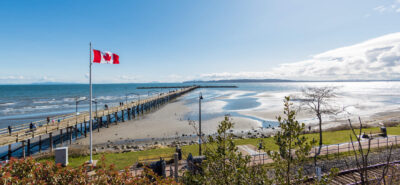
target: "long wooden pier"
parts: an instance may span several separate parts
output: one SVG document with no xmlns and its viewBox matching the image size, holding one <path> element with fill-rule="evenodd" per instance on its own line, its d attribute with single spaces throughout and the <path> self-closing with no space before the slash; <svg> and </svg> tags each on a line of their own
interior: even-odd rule
<svg viewBox="0 0 400 185">
<path fill-rule="evenodd" d="M 4 146 L 8 145 L 8 150 L 7 155 L 0 156 L 1 159 L 11 158 L 14 152 L 18 151 L 22 152 L 22 157 L 25 157 L 26 153 L 30 156 L 32 147 L 38 147 L 38 151 L 41 152 L 43 145 L 47 143 L 49 149 L 52 150 L 56 139 L 62 144 L 64 140 L 69 141 L 71 145 L 74 135 L 77 140 L 78 136 L 87 137 L 89 117 L 89 111 L 79 114 L 81 115 L 71 114 L 54 117 L 49 120 L 44 120 L 33 122 L 37 128 L 32 129 L 30 123 L 13 126 L 11 129 L 7 128 L 0 129 L 0 146 Z M 92 111 L 93 119 L 93 131 L 102 127 L 108 127 L 112 120 L 113 119 L 116 124 L 120 121 L 130 120 L 146 112 L 158 107 L 163 104 L 181 95 L 200 87 L 198 86 L 190 86 L 166 93 L 161 93 L 157 96 L 128 103 L 120 106 L 110 107 L 106 109 Z M 12 144 L 21 143 L 21 146 L 17 146 L 12 149 Z M 36 141 L 34 145 L 30 141 L 35 139 Z M 55 138 L 53 134 L 58 134 L 58 138 Z M 42 140 L 42 136 L 47 138 L 46 140 Z M 64 129 L 67 133 L 62 133 Z"/>
<path fill-rule="evenodd" d="M 140 87 L 137 87 L 137 89 L 164 89 L 162 88 L 166 89 L 170 89 L 185 88 L 192 87 L 190 86 L 144 86 Z M 231 85 L 206 85 L 204 86 L 200 85 L 196 87 L 199 88 L 238 88 L 237 86 Z"/>
</svg>

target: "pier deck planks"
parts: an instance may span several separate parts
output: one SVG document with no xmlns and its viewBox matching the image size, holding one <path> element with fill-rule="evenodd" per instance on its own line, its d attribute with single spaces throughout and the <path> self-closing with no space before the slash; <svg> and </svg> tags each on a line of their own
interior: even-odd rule
<svg viewBox="0 0 400 185">
<path fill-rule="evenodd" d="M 1 129 L 2 131 L 0 135 L 0 146 L 3 146 L 23 141 L 47 134 L 58 130 L 63 129 L 77 125 L 77 124 L 87 122 L 89 119 L 89 112 L 84 112 L 79 115 L 69 114 L 71 115 L 64 115 L 67 117 L 59 122 L 57 121 L 53 123 L 51 122 L 38 127 L 33 131 L 30 130 L 29 127 L 15 131 L 13 131 L 11 135 L 7 132 L 7 128 Z M 92 111 L 92 120 L 96 118 L 96 117 L 101 117 L 114 114 L 117 112 L 148 103 L 158 99 L 163 99 L 169 96 L 177 95 L 186 93 L 199 87 L 200 86 L 192 86 L 186 87 L 172 92 L 164 93 L 156 97 L 151 97 L 142 100 L 129 103 L 122 106 L 109 107 L 109 110 L 97 110 L 97 116 L 96 115 L 96 111 Z M 16 129 L 20 126 L 15 126 Z"/>
</svg>

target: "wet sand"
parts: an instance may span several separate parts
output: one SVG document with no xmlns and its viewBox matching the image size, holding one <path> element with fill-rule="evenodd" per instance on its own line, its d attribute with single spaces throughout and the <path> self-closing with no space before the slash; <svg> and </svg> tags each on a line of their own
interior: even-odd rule
<svg viewBox="0 0 400 185">
<path fill-rule="evenodd" d="M 133 120 L 118 123 L 118 125 L 113 124 L 108 128 L 104 128 L 99 132 L 93 131 L 93 145 L 102 145 L 112 143 L 134 142 L 140 140 L 150 140 L 150 141 L 170 139 L 184 136 L 196 141 L 197 132 L 197 124 L 196 128 L 189 124 L 189 121 L 183 117 L 192 110 L 184 104 L 183 97 L 181 97 L 169 103 L 152 112 L 144 114 Z M 231 118 L 234 123 L 234 132 L 244 135 L 255 130 L 258 130 L 267 135 L 273 133 L 277 129 L 260 129 L 262 124 L 258 121 L 248 118 L 231 116 Z M 364 123 L 370 126 L 380 126 L 380 122 L 395 121 L 400 121 L 400 109 L 388 112 L 375 114 L 367 117 L 362 117 Z M 268 111 L 240 111 L 241 114 L 268 120 L 276 120 L 276 116 L 283 115 L 283 111 L 273 110 Z M 225 119 L 223 116 L 211 119 L 202 121 L 202 132 L 205 134 L 212 134 L 216 132 L 219 122 Z M 328 129 L 348 125 L 347 119 L 343 119 L 324 122 L 323 129 Z M 296 119 L 309 119 L 315 117 L 311 114 L 306 112 L 300 112 Z M 78 141 L 78 144 L 87 145 L 90 139 L 86 138 Z M 318 128 L 315 120 L 310 125 L 313 130 Z"/>
<path fill-rule="evenodd" d="M 101 129 L 100 132 L 93 131 L 93 145 L 100 145 L 110 143 L 115 143 L 123 141 L 129 141 L 141 139 L 147 139 L 156 138 L 158 139 L 179 137 L 189 135 L 197 135 L 195 127 L 189 124 L 189 121 L 184 119 L 185 114 L 190 111 L 188 107 L 185 106 L 183 101 L 179 101 L 184 97 L 181 97 L 176 100 L 167 104 L 152 112 L 140 116 L 133 120 L 118 123 L 118 125 L 113 124 L 108 128 Z M 233 117 L 231 118 L 234 123 L 234 127 L 236 131 L 243 130 L 248 130 L 260 128 L 261 126 L 260 122 L 251 119 L 239 117 Z M 205 134 L 211 134 L 216 132 L 219 122 L 224 120 L 224 116 L 212 119 L 202 121 L 202 132 Z M 89 144 L 89 139 L 86 138 L 77 142 L 84 145 Z M 196 128 L 197 128 L 197 121 L 196 124 Z"/>
</svg>

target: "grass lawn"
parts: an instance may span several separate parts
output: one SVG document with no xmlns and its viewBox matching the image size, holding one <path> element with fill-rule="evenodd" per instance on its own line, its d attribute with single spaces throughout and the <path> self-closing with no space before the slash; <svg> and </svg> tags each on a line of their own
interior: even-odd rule
<svg viewBox="0 0 400 185">
<path fill-rule="evenodd" d="M 121 153 L 110 153 L 100 154 L 94 155 L 94 160 L 99 160 L 103 154 L 106 159 L 106 164 L 115 164 L 117 169 L 124 169 L 124 167 L 129 166 L 135 164 L 138 160 L 151 159 L 156 159 L 162 156 L 164 157 L 169 155 L 172 156 L 176 148 L 162 148 L 158 149 L 153 149 L 144 151 Z M 335 131 L 323 132 L 323 143 L 327 145 L 348 142 L 350 141 L 351 130 L 344 130 L 340 131 Z M 82 165 L 84 162 L 89 160 L 89 156 L 84 156 L 80 157 L 69 157 L 70 166 L 75 167 Z M 183 156 L 186 157 L 190 152 L 194 155 L 198 155 L 198 145 L 189 145 L 182 147 Z M 261 139 L 259 138 L 257 139 L 239 139 L 235 140 L 235 144 L 238 145 L 251 144 L 258 147 L 258 144 Z M 273 138 L 263 138 L 263 140 L 267 149 L 276 150 L 278 147 L 274 143 Z M 400 135 L 400 127 L 388 127 L 387 129 L 389 135 Z M 311 134 L 306 134 L 305 136 L 310 139 L 315 138 L 317 142 L 319 138 L 319 133 L 315 133 Z M 379 131 L 380 128 L 367 128 L 362 131 L 367 133 L 375 131 Z M 53 162 L 54 159 L 43 159 L 38 161 L 48 160 Z M 204 149 L 207 146 L 203 146 Z"/>
</svg>

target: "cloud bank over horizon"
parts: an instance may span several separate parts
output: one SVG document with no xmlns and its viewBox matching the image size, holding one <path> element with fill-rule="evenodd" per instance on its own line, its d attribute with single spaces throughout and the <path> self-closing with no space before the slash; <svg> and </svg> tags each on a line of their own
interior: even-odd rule
<svg viewBox="0 0 400 185">
<path fill-rule="evenodd" d="M 161 82 L 178 82 L 194 80 L 211 80 L 234 79 L 277 79 L 300 80 L 400 80 L 400 32 L 378 37 L 353 45 L 330 50 L 322 53 L 311 56 L 310 59 L 291 63 L 284 63 L 275 68 L 264 71 L 223 72 L 202 74 L 186 76 L 179 74 L 179 70 L 172 74 L 165 76 L 157 76 L 158 80 L 153 79 L 147 80 L 146 76 L 129 74 L 128 73 L 107 75 L 105 79 L 104 75 L 98 74 L 95 77 L 94 83 L 142 83 L 158 81 Z M 58 77 L 60 76 L 32 75 L 17 74 L 13 75 L 8 75 L 0 76 L 0 84 L 21 84 L 47 82 L 58 82 L 87 83 L 88 79 L 87 74 L 82 74 L 81 80 L 74 80 Z"/>
<path fill-rule="evenodd" d="M 262 78 L 309 80 L 349 80 L 353 79 L 372 80 L 396 80 L 400 79 L 400 32 L 397 32 L 372 39 L 353 45 L 330 50 L 313 56 L 307 60 L 291 63 L 282 64 L 278 67 L 265 72 L 243 72 L 233 73 L 227 72 L 203 74 L 196 79 L 201 80 L 241 79 L 264 79 Z"/>
</svg>

